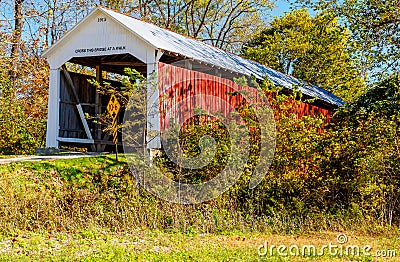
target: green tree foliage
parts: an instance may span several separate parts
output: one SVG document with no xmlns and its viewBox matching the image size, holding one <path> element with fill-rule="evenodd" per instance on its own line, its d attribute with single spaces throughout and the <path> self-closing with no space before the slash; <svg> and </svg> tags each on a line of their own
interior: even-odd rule
<svg viewBox="0 0 400 262">
<path fill-rule="evenodd" d="M 247 57 L 278 70 L 295 76 L 301 79 L 323 88 L 349 101 L 361 94 L 365 87 L 363 80 L 352 59 L 350 34 L 348 30 L 338 25 L 337 19 L 331 13 L 321 13 L 312 18 L 307 11 L 303 9 L 287 13 L 282 18 L 276 18 L 272 21 L 270 26 L 254 37 L 243 50 L 243 54 Z"/>
<path fill-rule="evenodd" d="M 0 63 L 0 154 L 22 154 L 33 153 L 35 149 L 44 145 L 46 117 L 48 74 L 48 69 L 43 59 L 33 56 L 26 52 L 26 46 L 21 44 L 21 54 L 16 58 L 20 62 L 16 65 L 17 71 L 9 70 L 11 62 L 14 58 L 6 55 L 6 46 L 9 39 L 5 34 L 0 35 L 1 40 Z"/>
<path fill-rule="evenodd" d="M 31 98 L 28 92 L 20 93 L 15 93 L 13 87 L 15 87 L 10 80 L 0 73 L 0 154 L 31 154 L 38 148 L 44 145 L 45 125 L 46 122 L 44 117 L 46 101 L 43 97 Z"/>
<path fill-rule="evenodd" d="M 400 74 L 394 74 L 374 85 L 362 96 L 356 101 L 352 104 L 349 110 L 350 114 L 355 114 L 364 116 L 373 114 L 373 115 L 381 118 L 390 119 L 394 117 L 398 117 L 400 113 Z"/>
<path fill-rule="evenodd" d="M 388 0 L 384 1 L 378 0 L 346 0 L 342 1 L 332 0 L 297 0 L 296 2 L 314 9 L 315 10 L 322 10 L 334 12 L 352 32 L 352 37 L 356 42 L 361 51 L 358 54 L 362 62 L 363 71 L 368 72 L 372 75 L 377 76 L 387 76 L 391 73 L 399 72 L 400 56 L 399 52 L 400 46 L 400 0 Z"/>
<path fill-rule="evenodd" d="M 327 153 L 326 166 L 330 171 L 332 177 L 340 177 L 349 184 L 342 184 L 342 188 L 348 187 L 348 203 L 366 217 L 378 219 L 383 223 L 391 223 L 398 219 L 400 212 L 399 208 L 400 194 L 400 152 L 399 148 L 400 114 L 400 75 L 393 75 L 376 84 L 354 102 L 341 109 L 337 114 L 337 121 L 333 126 L 326 141 L 323 145 Z"/>
<path fill-rule="evenodd" d="M 296 94 L 288 95 L 282 94 L 270 84 L 263 84 L 265 90 L 271 94 L 270 105 L 275 115 L 277 132 L 275 157 L 269 170 L 265 171 L 265 178 L 259 186 L 252 190 L 247 189 L 251 172 L 244 172 L 237 184 L 219 199 L 228 206 L 234 206 L 236 211 L 259 216 L 322 217 L 351 218 L 356 222 L 361 219 L 380 223 L 385 226 L 399 223 L 400 179 L 400 146 L 399 130 L 400 126 L 400 76 L 394 75 L 377 84 L 353 102 L 338 110 L 329 122 L 321 115 L 315 114 L 299 117 L 294 110 L 300 102 Z M 166 156 L 161 155 L 158 163 L 165 166 L 169 171 L 174 170 L 170 178 L 175 179 L 179 176 L 191 182 L 205 181 L 215 176 L 225 164 L 224 159 L 229 156 L 230 148 L 229 143 L 224 147 L 222 142 L 211 166 L 204 170 L 185 170 L 172 167 Z M 187 125 L 185 130 L 181 130 L 181 139 L 185 145 L 189 145 L 188 152 L 198 153 L 199 138 L 208 133 L 219 142 L 227 141 L 225 130 L 216 129 L 206 132 L 202 125 Z M 250 171 L 257 163 L 257 158 L 248 160 L 247 167 Z"/>
</svg>

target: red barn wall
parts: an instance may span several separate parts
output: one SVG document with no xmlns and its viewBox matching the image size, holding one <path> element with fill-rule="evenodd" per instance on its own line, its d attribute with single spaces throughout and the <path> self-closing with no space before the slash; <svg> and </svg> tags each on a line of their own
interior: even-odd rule
<svg viewBox="0 0 400 262">
<path fill-rule="evenodd" d="M 169 64 L 165 64 L 160 62 L 158 67 L 159 71 L 158 78 L 159 78 L 160 108 L 160 122 L 162 131 L 169 126 L 169 122 L 172 116 L 178 122 L 197 107 L 204 108 L 208 108 L 212 111 L 216 110 L 222 106 L 217 103 L 221 103 L 218 97 L 230 104 L 232 108 L 236 108 L 246 100 L 240 94 L 236 95 L 228 94 L 235 91 L 242 90 L 255 94 L 255 88 L 241 86 L 230 80 L 207 74 L 174 66 Z M 293 113 L 300 117 L 310 115 L 323 114 L 328 120 L 333 111 L 310 104 L 302 102 L 289 101 L 291 108 L 287 113 Z M 196 99 L 195 95 L 210 95 L 207 100 L 203 99 Z M 230 113 L 228 109 L 222 107 L 225 114 Z M 166 112 L 173 112 L 173 115 L 166 116 Z M 182 104 L 187 98 L 188 100 Z"/>
</svg>

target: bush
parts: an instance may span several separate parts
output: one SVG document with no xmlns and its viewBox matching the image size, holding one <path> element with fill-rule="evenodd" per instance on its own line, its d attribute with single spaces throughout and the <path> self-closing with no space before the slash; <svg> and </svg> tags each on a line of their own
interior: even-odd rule
<svg viewBox="0 0 400 262">
<path fill-rule="evenodd" d="M 21 154 L 32 154 L 38 148 L 44 145 L 45 132 L 46 124 L 46 120 L 43 116 L 45 115 L 45 101 L 40 97 L 33 98 L 26 94 L 17 94 L 13 88 L 10 81 L 2 77 L 0 85 L 1 94 L 0 99 L 0 154 L 10 155 Z"/>
<path fill-rule="evenodd" d="M 382 81 L 356 101 L 337 110 L 329 122 L 321 115 L 311 115 L 299 117 L 289 111 L 299 103 L 294 97 L 276 93 L 270 103 L 275 113 L 277 131 L 276 150 L 273 162 L 262 183 L 251 191 L 248 186 L 250 176 L 258 160 L 253 155 L 248 162 L 246 171 L 236 185 L 227 192 L 219 199 L 227 209 L 243 214 L 265 216 L 314 217 L 318 216 L 363 219 L 389 225 L 399 222 L 400 180 L 399 126 L 400 114 L 399 76 L 394 76 L 389 79 Z M 215 177 L 226 163 L 226 157 L 230 156 L 230 146 L 227 139 L 226 130 L 219 128 L 217 122 L 213 120 L 204 126 L 198 124 L 203 121 L 197 121 L 184 127 L 180 132 L 181 144 L 186 146 L 187 154 L 195 156 L 200 153 L 199 142 L 202 136 L 209 135 L 216 139 L 218 151 L 214 158 L 211 166 L 199 170 L 179 169 L 164 153 L 159 161 L 163 167 L 170 171 L 171 178 L 177 180 L 177 173 L 187 182 L 196 183 Z M 252 145 L 257 144 L 257 140 L 253 140 Z M 253 139 L 258 136 L 253 134 Z"/>
</svg>

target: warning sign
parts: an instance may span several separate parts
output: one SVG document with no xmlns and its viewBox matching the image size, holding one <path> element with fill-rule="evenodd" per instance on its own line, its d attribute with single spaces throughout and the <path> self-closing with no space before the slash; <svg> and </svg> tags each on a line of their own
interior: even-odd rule
<svg viewBox="0 0 400 262">
<path fill-rule="evenodd" d="M 120 104 L 114 94 L 112 94 L 110 98 L 110 100 L 107 106 L 107 110 L 110 115 L 112 118 L 112 119 L 114 123 L 118 115 L 118 113 L 121 107 Z"/>
<path fill-rule="evenodd" d="M 110 98 L 110 100 L 107 106 L 107 110 L 112 119 L 112 127 L 113 143 L 116 144 L 118 143 L 117 128 L 117 118 L 119 111 L 121 107 L 120 104 L 114 94 L 112 94 Z"/>
</svg>

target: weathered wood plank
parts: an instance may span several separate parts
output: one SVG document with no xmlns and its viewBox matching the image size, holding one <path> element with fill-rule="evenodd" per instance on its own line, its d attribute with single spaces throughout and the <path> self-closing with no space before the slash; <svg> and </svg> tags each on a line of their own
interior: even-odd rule
<svg viewBox="0 0 400 262">
<path fill-rule="evenodd" d="M 70 75 L 65 65 L 63 65 L 62 68 L 62 70 L 66 78 L 72 92 L 77 103 L 76 107 L 78 110 L 79 115 L 85 130 L 87 137 L 89 140 L 93 140 L 92 134 L 91 133 L 87 122 L 81 105 L 80 104 L 79 97 L 74 84 Z"/>
<path fill-rule="evenodd" d="M 57 140 L 61 142 L 76 143 L 89 144 L 93 144 L 94 142 L 94 140 L 92 139 L 88 139 L 74 138 L 70 138 L 58 137 Z"/>
</svg>

